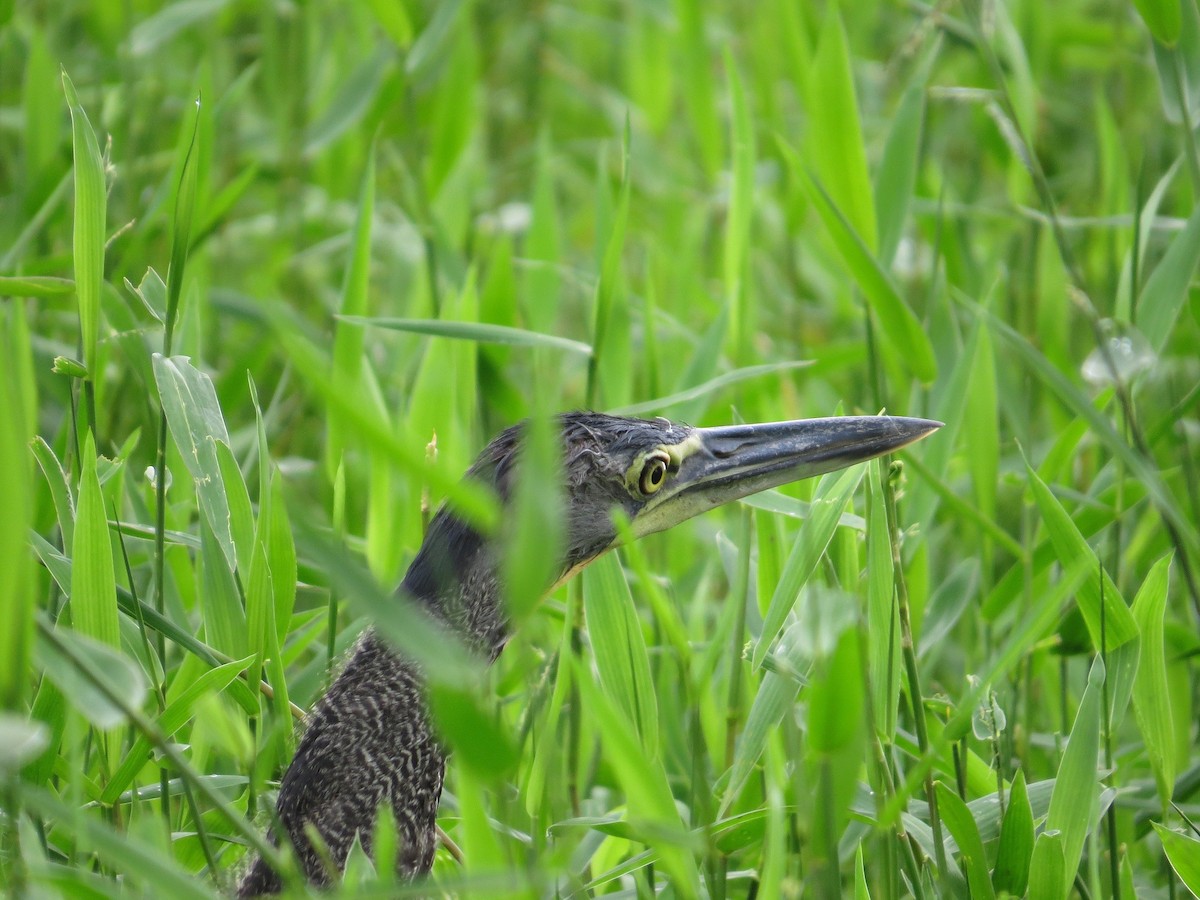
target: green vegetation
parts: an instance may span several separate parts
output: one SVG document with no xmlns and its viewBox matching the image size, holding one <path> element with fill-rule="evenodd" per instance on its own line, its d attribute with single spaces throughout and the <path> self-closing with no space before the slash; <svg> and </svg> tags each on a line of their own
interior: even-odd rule
<svg viewBox="0 0 1200 900">
<path fill-rule="evenodd" d="M 451 760 L 435 879 L 445 893 L 478 896 L 871 896 L 1181 897 L 1200 890 L 1200 753 L 1196 739 L 1200 598 L 1200 303 L 1191 286 L 1200 249 L 1200 152 L 1191 129 L 1200 95 L 1200 18 L 1194 0 L 920 3 L 672 2 L 134 2 L 0 5 L 0 703 L 0 883 L 13 895 L 208 897 L 230 888 L 247 849 L 261 850 L 276 782 L 331 668 L 370 620 L 425 661 Z M 513 587 L 517 635 L 486 673 L 421 633 L 391 595 L 433 506 L 447 499 L 480 526 L 496 527 L 495 500 L 458 478 L 498 429 L 526 416 L 585 406 L 710 424 L 864 412 L 930 416 L 948 425 L 899 457 L 766 494 L 626 548 L 535 604 Z M 537 584 L 553 549 L 553 477 L 521 484 L 506 569 L 511 586 Z M 343 892 L 392 897 L 405 889 L 355 854 Z"/>
</svg>

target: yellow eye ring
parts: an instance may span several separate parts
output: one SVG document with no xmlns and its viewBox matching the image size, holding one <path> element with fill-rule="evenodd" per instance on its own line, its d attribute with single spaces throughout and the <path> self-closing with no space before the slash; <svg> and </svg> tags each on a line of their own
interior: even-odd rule
<svg viewBox="0 0 1200 900">
<path fill-rule="evenodd" d="M 639 477 L 639 488 L 642 494 L 650 495 L 658 491 L 665 482 L 668 468 L 668 460 L 661 456 L 651 456 L 645 463 Z"/>
</svg>

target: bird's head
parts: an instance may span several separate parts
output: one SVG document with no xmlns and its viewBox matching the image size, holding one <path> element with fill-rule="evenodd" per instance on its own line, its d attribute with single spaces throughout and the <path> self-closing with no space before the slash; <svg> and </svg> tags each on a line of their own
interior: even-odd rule
<svg viewBox="0 0 1200 900">
<path fill-rule="evenodd" d="M 590 413 L 568 413 L 559 418 L 564 449 L 566 549 L 563 561 L 564 578 L 615 545 L 618 540 L 613 514 L 624 514 L 635 538 L 668 529 L 685 520 L 720 505 L 786 483 L 840 469 L 904 447 L 936 430 L 942 424 L 924 419 L 878 416 L 828 418 L 708 428 L 697 428 L 660 418 L 651 420 Z M 521 426 L 502 434 L 483 453 L 471 471 L 478 475 L 489 473 L 503 500 L 508 498 L 519 450 Z"/>
<path fill-rule="evenodd" d="M 719 505 L 793 481 L 837 470 L 901 448 L 939 429 L 941 423 L 923 419 L 881 416 L 828 418 L 696 429 L 664 419 L 641 419 L 593 413 L 567 413 L 558 418 L 562 441 L 564 543 L 556 571 L 560 582 L 619 543 L 613 516 L 620 514 L 628 520 L 635 538 L 661 531 Z M 437 513 L 404 582 L 408 594 L 423 599 L 462 633 L 475 635 L 481 648 L 494 654 L 504 642 L 504 617 L 492 602 L 476 602 L 497 595 L 497 552 L 490 542 L 445 507 Z M 483 450 L 467 475 L 494 488 L 503 505 L 510 506 L 521 470 L 524 425 L 505 430 Z"/>
</svg>

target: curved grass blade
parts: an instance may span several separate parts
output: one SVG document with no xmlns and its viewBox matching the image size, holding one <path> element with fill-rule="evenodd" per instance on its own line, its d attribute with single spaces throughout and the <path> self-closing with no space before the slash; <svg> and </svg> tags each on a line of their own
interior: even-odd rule
<svg viewBox="0 0 1200 900">
<path fill-rule="evenodd" d="M 610 411 L 615 415 L 636 416 L 666 409 L 708 396 L 740 382 L 780 372 L 802 368 L 814 365 L 812 360 L 800 360 L 743 367 L 716 377 L 697 385 L 660 398 L 619 407 Z"/>
<path fill-rule="evenodd" d="M 402 318 L 350 316 L 338 316 L 343 321 L 393 330 L 486 343 L 516 346 L 549 348 L 589 356 L 594 352 L 589 344 L 573 340 L 511 327 L 484 323 Z"/>
<path fill-rule="evenodd" d="M 801 589 L 807 581 L 831 541 L 843 510 L 860 482 L 865 470 L 862 465 L 856 465 L 843 472 L 824 477 L 819 484 L 810 507 L 810 516 L 803 523 L 767 611 L 760 636 L 753 653 L 753 667 L 759 668 L 797 600 Z"/>
</svg>

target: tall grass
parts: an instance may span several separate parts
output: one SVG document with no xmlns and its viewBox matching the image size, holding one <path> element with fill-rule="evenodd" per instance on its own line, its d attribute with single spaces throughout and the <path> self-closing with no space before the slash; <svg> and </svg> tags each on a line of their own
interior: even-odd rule
<svg viewBox="0 0 1200 900">
<path fill-rule="evenodd" d="M 264 841 L 276 789 L 308 709 L 357 635 L 372 622 L 429 671 L 435 717 L 452 753 L 432 885 L 405 887 L 356 851 L 341 890 L 348 895 L 599 896 L 1179 896 L 1200 891 L 1200 765 L 1196 729 L 1200 560 L 1199 307 L 1191 288 L 1200 251 L 1200 163 L 1192 128 L 1200 85 L 1200 16 L 1193 2 L 940 4 L 678 3 L 485 4 L 404 2 L 256 4 L 215 2 L 0 6 L 0 883 L 14 895 L 212 896 L 230 888 L 248 850 L 292 864 Z M 942 419 L 947 427 L 903 455 L 749 499 L 609 556 L 538 604 L 558 515 L 550 413 L 585 406 L 712 424 L 882 410 Z M 484 529 L 507 513 L 505 576 L 519 628 L 499 663 L 487 672 L 390 598 L 433 508 L 444 501 Z M 508 510 L 458 477 L 496 430 L 532 415 L 534 465 Z M 395 844 L 385 816 L 376 845 Z"/>
</svg>

